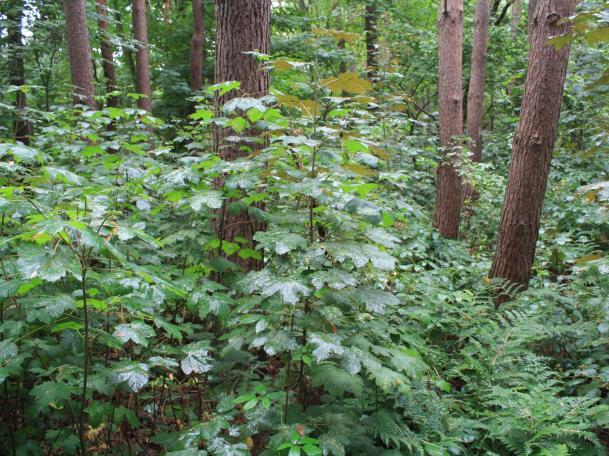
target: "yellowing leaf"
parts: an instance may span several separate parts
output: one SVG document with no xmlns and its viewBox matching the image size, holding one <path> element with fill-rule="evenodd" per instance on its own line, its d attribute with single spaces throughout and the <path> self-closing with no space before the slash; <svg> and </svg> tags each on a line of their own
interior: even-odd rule
<svg viewBox="0 0 609 456">
<path fill-rule="evenodd" d="M 602 259 L 602 256 L 596 255 L 587 255 L 576 260 L 576 264 L 578 265 L 582 265 L 587 263 L 590 262 Z"/>
<path fill-rule="evenodd" d="M 605 42 L 609 41 L 609 27 L 603 27 L 594 30 L 586 34 L 585 38 L 588 44 L 596 44 L 601 42 Z"/>
<path fill-rule="evenodd" d="M 328 78 L 321 81 L 324 86 L 331 90 L 334 95 L 339 95 L 343 92 L 347 92 L 355 94 L 363 94 L 372 89 L 372 84 L 367 80 L 360 78 L 357 73 L 349 72 L 346 73 L 342 73 L 337 77 Z"/>
<path fill-rule="evenodd" d="M 292 64 L 289 62 L 285 60 L 278 60 L 273 63 L 274 70 L 275 69 L 279 71 L 285 71 L 290 70 L 294 68 Z"/>
<path fill-rule="evenodd" d="M 389 157 L 388 152 L 383 149 L 377 146 L 369 146 L 370 151 L 376 156 L 386 161 Z"/>
<path fill-rule="evenodd" d="M 343 165 L 343 168 L 356 174 L 362 176 L 372 176 L 376 174 L 373 170 L 362 165 L 351 163 L 349 164 Z"/>
<path fill-rule="evenodd" d="M 334 30 L 329 30 L 316 27 L 312 27 L 312 32 L 319 36 L 325 36 L 333 38 L 339 41 L 353 42 L 357 41 L 360 37 L 360 35 L 356 33 Z"/>
</svg>

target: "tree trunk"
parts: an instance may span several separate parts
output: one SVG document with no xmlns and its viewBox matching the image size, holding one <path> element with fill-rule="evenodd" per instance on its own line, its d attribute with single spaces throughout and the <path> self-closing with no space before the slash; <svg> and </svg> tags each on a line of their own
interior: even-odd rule
<svg viewBox="0 0 609 456">
<path fill-rule="evenodd" d="M 522 11 L 521 0 L 514 0 L 512 9 L 511 32 L 513 37 L 517 37 L 518 27 L 520 22 Z"/>
<path fill-rule="evenodd" d="M 532 45 L 529 55 L 528 71 L 518 130 L 513 145 L 513 153 L 502 216 L 497 242 L 496 253 L 490 274 L 491 277 L 503 279 L 526 288 L 530 279 L 550 165 L 556 137 L 570 49 L 568 45 L 558 50 L 547 42 L 549 38 L 568 32 L 570 25 L 561 21 L 574 13 L 577 0 L 539 0 L 534 17 L 534 25 L 532 29 Z M 508 298 L 500 295 L 499 302 Z"/>
<path fill-rule="evenodd" d="M 482 157 L 482 125 L 484 105 L 484 92 L 487 57 L 490 14 L 490 0 L 478 0 L 476 8 L 476 13 L 471 64 L 470 81 L 468 93 L 467 108 L 467 133 L 471 140 L 470 146 L 473 161 L 480 162 Z"/>
<path fill-rule="evenodd" d="M 63 0 L 64 11 L 66 24 L 66 31 L 74 100 L 76 104 L 85 104 L 94 109 L 96 108 L 94 97 L 93 75 L 92 68 L 91 51 L 89 45 L 89 38 L 86 11 L 86 4 L 85 0 Z"/>
<path fill-rule="evenodd" d="M 534 20 L 536 8 L 538 3 L 538 0 L 529 0 L 528 11 L 528 33 L 529 43 L 531 42 L 534 24 L 535 20 Z"/>
<path fill-rule="evenodd" d="M 137 77 L 134 59 L 132 49 L 128 46 L 122 46 L 122 52 L 124 56 L 124 59 L 129 71 L 133 85 L 134 91 L 137 86 Z M 118 0 L 114 0 L 113 4 L 115 12 L 115 21 L 117 31 L 124 39 L 126 36 L 122 19 L 121 6 Z"/>
<path fill-rule="evenodd" d="M 136 91 L 144 96 L 138 99 L 137 103 L 139 108 L 150 112 L 152 111 L 152 95 L 150 77 L 149 54 L 146 5 L 146 0 L 132 0 L 133 29 L 134 37 L 138 42 L 136 56 L 136 68 L 137 78 Z"/>
<path fill-rule="evenodd" d="M 462 46 L 463 0 L 442 0 L 440 4 L 439 19 L 439 107 L 440 145 L 444 156 L 437 172 L 437 186 L 434 219 L 434 225 L 445 238 L 457 238 L 459 233 L 459 222 L 462 203 L 462 180 L 454 165 L 460 150 L 460 142 L 463 130 L 463 118 L 462 105 L 463 101 L 462 86 Z"/>
<path fill-rule="evenodd" d="M 205 52 L 204 47 L 204 14 L 202 2 L 201 0 L 192 0 L 193 27 L 190 54 L 191 88 L 193 92 L 200 92 L 203 84 L 203 65 Z"/>
<path fill-rule="evenodd" d="M 164 24 L 168 25 L 170 21 L 171 5 L 171 0 L 163 0 L 163 20 Z"/>
<path fill-rule="evenodd" d="M 366 43 L 366 58 L 367 72 L 369 77 L 373 77 L 378 66 L 377 56 L 378 57 L 377 43 L 378 39 L 377 20 L 377 15 L 376 0 L 367 0 L 365 8 L 365 21 Z"/>
<path fill-rule="evenodd" d="M 10 4 L 6 12 L 7 26 L 7 40 L 10 47 L 9 61 L 10 81 L 11 85 L 20 86 L 25 85 L 25 76 L 24 61 L 22 28 L 24 0 L 18 0 Z M 14 104 L 15 110 L 13 124 L 14 139 L 28 145 L 31 134 L 31 125 L 25 116 L 27 105 L 26 93 L 19 90 L 15 92 L 15 100 Z"/>
<path fill-rule="evenodd" d="M 107 101 L 107 105 L 111 107 L 118 107 L 118 98 L 114 95 L 108 95 L 118 90 L 113 58 L 113 52 L 110 42 L 110 38 L 108 30 L 108 13 L 106 0 L 96 0 L 96 4 L 97 12 L 99 17 L 98 24 L 101 36 L 100 43 L 103 70 L 106 83 L 106 91 L 108 96 Z"/>
<path fill-rule="evenodd" d="M 239 81 L 241 85 L 239 92 L 232 91 L 221 97 L 216 97 L 215 103 L 217 110 L 230 99 L 239 96 L 261 97 L 269 94 L 269 71 L 263 70 L 256 57 L 244 53 L 254 51 L 270 54 L 270 30 L 271 0 L 216 0 L 216 56 L 215 77 L 216 83 L 231 81 Z M 229 210 L 230 202 L 225 202 L 221 217 L 214 223 L 219 239 L 231 242 L 237 237 L 245 238 L 253 244 L 253 235 L 265 226 L 243 211 L 236 214 Z M 261 144 L 225 142 L 225 137 L 236 134 L 231 130 L 216 128 L 214 132 L 214 149 L 224 160 L 231 161 L 243 155 L 241 148 L 245 146 L 255 150 L 260 148 Z M 245 271 L 262 267 L 261 262 L 250 259 L 233 258 Z M 244 136 L 254 136 L 256 132 L 244 132 Z M 216 185 L 222 185 L 221 181 Z"/>
</svg>

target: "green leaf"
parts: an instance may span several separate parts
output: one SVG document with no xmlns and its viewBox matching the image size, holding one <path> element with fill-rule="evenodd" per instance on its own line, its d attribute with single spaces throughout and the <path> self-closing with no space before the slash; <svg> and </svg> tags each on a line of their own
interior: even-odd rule
<svg viewBox="0 0 609 456">
<path fill-rule="evenodd" d="M 22 245 L 17 250 L 18 257 L 17 264 L 22 275 L 26 279 L 39 278 L 44 281 L 51 282 L 56 282 L 66 275 L 67 272 L 73 268 L 78 268 L 74 258 L 68 253 L 61 248 L 53 250 L 48 248 L 31 245 Z"/>
<path fill-rule="evenodd" d="M 299 301 L 301 296 L 308 296 L 310 291 L 306 286 L 302 285 L 299 281 L 281 278 L 273 275 L 268 269 L 257 272 L 251 272 L 238 284 L 246 293 L 259 292 L 264 297 L 269 297 L 278 293 L 285 304 L 295 304 Z"/>
<path fill-rule="evenodd" d="M 211 209 L 217 209 L 221 208 L 223 204 L 223 200 L 222 193 L 218 191 L 213 191 L 209 191 L 201 192 L 196 194 L 190 198 L 190 205 L 195 212 L 199 212 L 205 207 Z"/>
<path fill-rule="evenodd" d="M 128 324 L 119 324 L 115 329 L 113 335 L 123 343 L 123 344 L 132 341 L 136 344 L 146 346 L 149 344 L 147 339 L 154 336 L 155 332 L 153 328 L 147 324 L 139 321 L 136 321 Z"/>
<path fill-rule="evenodd" d="M 341 344 L 341 340 L 340 336 L 333 334 L 310 333 L 307 339 L 312 345 L 316 346 L 312 353 L 315 357 L 318 363 L 327 359 L 333 355 L 341 356 L 345 352 L 345 348 Z"/>
<path fill-rule="evenodd" d="M 208 372 L 213 368 L 212 359 L 209 354 L 209 348 L 207 342 L 200 342 L 186 346 L 183 350 L 186 355 L 185 357 L 181 362 L 181 366 L 182 370 L 186 375 L 190 375 L 192 373 L 203 373 Z"/>
<path fill-rule="evenodd" d="M 34 396 L 36 401 L 38 410 L 43 410 L 48 408 L 53 403 L 59 405 L 69 399 L 72 393 L 72 387 L 64 383 L 51 381 L 48 381 L 35 386 L 31 390 L 30 394 Z"/>
<path fill-rule="evenodd" d="M 396 306 L 401 302 L 394 295 L 388 292 L 382 291 L 369 286 L 366 286 L 355 292 L 352 295 L 356 302 L 365 306 L 368 311 L 376 313 L 382 314 L 387 306 Z"/>
<path fill-rule="evenodd" d="M 113 383 L 127 383 L 128 387 L 134 392 L 138 392 L 149 382 L 149 368 L 146 364 L 140 363 L 134 363 L 113 369 L 110 375 L 110 381 Z"/>
<path fill-rule="evenodd" d="M 16 356 L 18 352 L 18 348 L 16 344 L 10 339 L 6 339 L 0 342 L 0 361 L 3 361 L 12 358 Z"/>
</svg>

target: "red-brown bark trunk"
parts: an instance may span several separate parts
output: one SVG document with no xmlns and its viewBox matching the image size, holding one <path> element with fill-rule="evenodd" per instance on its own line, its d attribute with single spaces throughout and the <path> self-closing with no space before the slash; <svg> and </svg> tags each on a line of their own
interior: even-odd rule
<svg viewBox="0 0 609 456">
<path fill-rule="evenodd" d="M 138 99 L 138 107 L 149 112 L 152 112 L 152 95 L 150 75 L 148 38 L 146 4 L 146 0 L 133 0 L 132 5 L 133 27 L 134 37 L 138 42 L 136 56 L 136 66 L 137 80 L 136 91 L 144 96 Z"/>
<path fill-rule="evenodd" d="M 562 21 L 574 13 L 577 0 L 539 0 L 534 17 L 532 32 L 532 45 L 529 55 L 528 70 L 519 126 L 513 145 L 513 152 L 500 227 L 497 242 L 496 253 L 490 274 L 491 277 L 503 279 L 526 288 L 530 280 L 548 176 L 555 143 L 570 49 L 568 45 L 558 50 L 548 43 L 549 38 L 569 31 L 570 25 Z"/>
<path fill-rule="evenodd" d="M 461 139 L 463 131 L 463 115 L 462 106 L 463 102 L 462 85 L 462 46 L 463 0 L 441 0 L 439 15 L 439 102 L 440 144 L 442 150 L 442 161 L 437 171 L 437 183 L 434 225 L 445 238 L 457 238 L 459 233 L 459 222 L 463 196 L 462 179 L 455 166 L 456 156 L 460 153 Z"/>
<path fill-rule="evenodd" d="M 93 74 L 86 11 L 86 5 L 85 0 L 63 0 L 64 11 L 66 24 L 66 31 L 74 100 L 75 104 L 84 104 L 94 109 L 96 108 L 94 97 Z"/>
<path fill-rule="evenodd" d="M 204 14 L 202 2 L 201 0 L 192 0 L 193 27 L 190 51 L 190 62 L 191 84 L 191 88 L 193 92 L 198 92 L 202 89 L 203 81 L 203 65 L 205 52 L 204 51 L 204 35 L 205 31 L 204 26 Z"/>
<path fill-rule="evenodd" d="M 232 91 L 221 97 L 216 97 L 215 103 L 217 109 L 236 96 L 262 97 L 269 93 L 269 72 L 264 70 L 256 57 L 245 53 L 253 51 L 270 54 L 270 30 L 271 0 L 216 0 L 216 58 L 215 77 L 216 83 L 231 81 L 239 81 L 241 85 L 239 92 Z M 237 237 L 241 237 L 253 244 L 253 235 L 265 226 L 246 212 L 232 213 L 228 208 L 231 202 L 226 202 L 220 218 L 213 223 L 219 238 L 231 242 Z M 235 134 L 231 129 L 219 129 L 214 130 L 214 148 L 224 160 L 231 161 L 243 155 L 241 147 L 246 146 L 253 150 L 259 149 L 261 144 L 225 142 L 226 137 Z M 245 270 L 260 269 L 262 263 L 251 259 L 245 260 L 234 256 L 233 260 Z M 255 136 L 255 131 L 243 132 L 247 136 Z M 222 185 L 221 181 L 216 185 Z"/>
<path fill-rule="evenodd" d="M 467 107 L 467 132 L 470 139 L 471 139 L 470 146 L 473 161 L 480 162 L 482 158 L 482 124 L 484 108 L 484 93 L 488 46 L 488 40 L 490 16 L 490 0 L 477 0 L 473 46 L 471 62 L 470 83 L 469 85 Z"/>
<path fill-rule="evenodd" d="M 108 12 L 106 0 L 96 0 L 96 7 L 98 15 L 98 25 L 101 37 L 100 44 L 104 76 L 106 81 L 107 105 L 111 107 L 118 107 L 118 100 L 117 96 L 109 94 L 118 90 L 112 47 L 110 43 L 110 37 L 108 29 Z"/>
</svg>

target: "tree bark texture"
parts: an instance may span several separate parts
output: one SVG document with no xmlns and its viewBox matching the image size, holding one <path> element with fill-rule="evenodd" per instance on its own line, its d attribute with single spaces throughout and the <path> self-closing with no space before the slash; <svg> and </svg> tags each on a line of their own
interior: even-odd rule
<svg viewBox="0 0 609 456">
<path fill-rule="evenodd" d="M 190 62 L 191 84 L 191 88 L 193 92 L 198 92 L 202 89 L 203 81 L 203 67 L 205 51 L 204 46 L 205 31 L 204 26 L 204 12 L 202 2 L 202 0 L 192 0 L 193 27 L 190 51 Z"/>
<path fill-rule="evenodd" d="M 146 0 L 132 0 L 132 9 L 134 38 L 138 41 L 136 56 L 136 68 L 137 78 L 136 91 L 145 96 L 138 99 L 138 107 L 149 112 L 152 112 L 152 95 L 150 75 L 149 54 L 146 6 Z"/>
<path fill-rule="evenodd" d="M 495 278 L 500 278 L 527 288 L 530 279 L 538 236 L 545 193 L 556 136 L 570 50 L 569 45 L 558 50 L 547 42 L 549 38 L 569 31 L 570 25 L 561 21 L 574 13 L 577 0 L 539 0 L 535 13 L 532 31 L 532 45 L 529 55 L 528 70 L 519 126 L 513 145 L 513 151 L 501 222 L 498 234 L 496 252 L 490 275 Z"/>
<path fill-rule="evenodd" d="M 85 0 L 63 0 L 64 11 L 66 24 L 66 31 L 74 100 L 75 104 L 84 104 L 94 109 L 96 108 L 94 96 L 93 73 L 86 12 L 86 4 Z"/>
<path fill-rule="evenodd" d="M 98 25 L 100 32 L 100 44 L 103 70 L 106 83 L 106 89 L 107 95 L 118 90 L 116 75 L 114 64 L 114 60 L 112 47 L 110 43 L 110 37 L 108 29 L 108 12 L 106 0 L 96 0 L 96 7 L 98 15 Z M 111 107 L 118 107 L 118 98 L 114 95 L 108 95 L 107 101 L 107 105 Z"/>
<path fill-rule="evenodd" d="M 17 0 L 8 5 L 8 9 L 5 14 L 7 19 L 7 38 L 10 48 L 9 61 L 10 81 L 11 85 L 18 86 L 25 85 L 25 75 L 24 62 L 22 24 L 25 4 L 23 0 Z M 25 93 L 21 91 L 16 91 L 14 104 L 15 110 L 13 124 L 13 129 L 14 139 L 28 145 L 31 134 L 31 123 L 26 119 L 27 98 Z"/>
<path fill-rule="evenodd" d="M 531 42 L 534 24 L 535 22 L 534 16 L 535 18 L 535 13 L 538 2 L 538 0 L 529 0 L 528 11 L 528 34 L 529 42 Z"/>
<path fill-rule="evenodd" d="M 378 31 L 377 27 L 378 13 L 376 5 L 376 0 L 367 0 L 365 8 L 366 57 L 367 72 L 369 77 L 373 77 L 378 66 Z"/>
<path fill-rule="evenodd" d="M 440 144 L 443 156 L 437 171 L 437 184 L 434 220 L 434 225 L 444 237 L 456 239 L 459 233 L 459 223 L 463 194 L 461 177 L 455 167 L 455 162 L 460 151 L 461 138 L 463 131 L 463 117 L 462 106 L 463 102 L 462 85 L 462 52 L 463 0 L 441 0 L 439 15 L 439 112 Z"/>
<path fill-rule="evenodd" d="M 484 93 L 487 58 L 490 15 L 490 0 L 478 0 L 476 7 L 476 11 L 471 66 L 470 79 L 467 104 L 467 133 L 471 140 L 470 145 L 473 161 L 480 162 L 482 157 L 482 124 L 484 108 Z"/>
<path fill-rule="evenodd" d="M 231 81 L 239 81 L 241 86 L 239 91 L 232 91 L 215 99 L 216 110 L 231 99 L 238 96 L 261 97 L 269 94 L 269 72 L 263 69 L 256 57 L 245 53 L 253 51 L 270 54 L 270 30 L 271 0 L 216 0 L 216 54 L 215 77 L 216 83 Z M 225 202 L 221 216 L 214 223 L 214 227 L 220 239 L 231 242 L 237 237 L 245 238 L 253 244 L 253 234 L 265 228 L 263 224 L 244 211 L 234 213 L 228 209 L 231 202 Z M 231 161 L 243 155 L 242 147 L 247 147 L 255 151 L 263 146 L 252 142 L 230 143 L 224 141 L 226 137 L 235 134 L 232 130 L 217 128 L 214 132 L 214 148 L 224 160 Z M 245 270 L 257 269 L 262 266 L 261 262 L 252 259 L 246 260 L 236 257 L 232 259 Z M 246 132 L 244 136 L 256 136 L 256 131 Z M 217 182 L 218 186 L 223 182 Z"/>
</svg>

